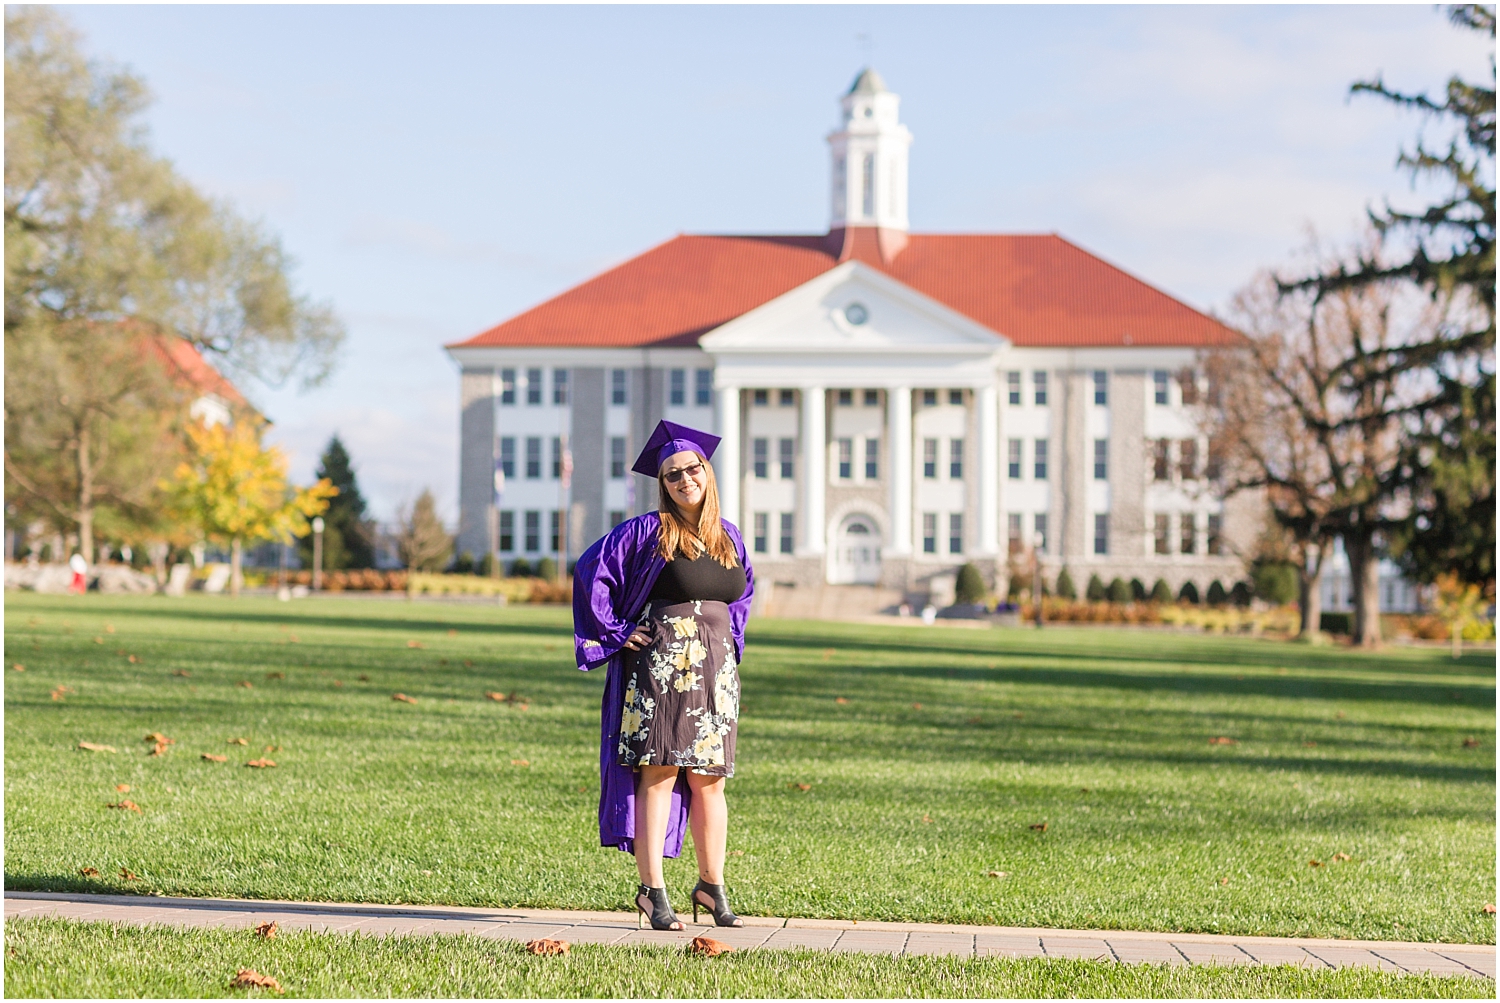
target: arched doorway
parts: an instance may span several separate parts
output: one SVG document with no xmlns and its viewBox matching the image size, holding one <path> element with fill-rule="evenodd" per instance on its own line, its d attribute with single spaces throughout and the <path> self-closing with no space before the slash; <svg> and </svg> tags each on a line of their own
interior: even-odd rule
<svg viewBox="0 0 1500 1003">
<path fill-rule="evenodd" d="M 856 514 L 844 518 L 837 532 L 830 578 L 831 582 L 842 584 L 875 584 L 879 582 L 881 569 L 881 535 L 877 524 L 868 516 Z"/>
</svg>

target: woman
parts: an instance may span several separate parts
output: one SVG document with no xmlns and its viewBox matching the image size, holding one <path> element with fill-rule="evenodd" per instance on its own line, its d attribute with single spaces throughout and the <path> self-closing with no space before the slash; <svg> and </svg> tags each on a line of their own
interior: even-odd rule
<svg viewBox="0 0 1500 1003">
<path fill-rule="evenodd" d="M 715 475 L 709 461 L 720 438 L 664 420 L 655 429 L 632 470 L 658 478 L 658 511 L 627 520 L 582 554 L 575 567 L 574 602 L 576 663 L 584 670 L 608 664 L 601 720 L 600 844 L 635 853 L 640 882 L 636 898 L 637 911 L 657 930 L 682 930 L 665 893 L 662 857 L 680 855 L 685 820 L 693 834 L 700 878 L 691 895 L 695 922 L 700 908 L 708 909 L 719 926 L 743 926 L 729 906 L 722 882 L 728 819 L 723 784 L 733 775 L 739 699 L 738 668 L 753 587 L 753 574 L 738 528 L 720 517 Z"/>
</svg>

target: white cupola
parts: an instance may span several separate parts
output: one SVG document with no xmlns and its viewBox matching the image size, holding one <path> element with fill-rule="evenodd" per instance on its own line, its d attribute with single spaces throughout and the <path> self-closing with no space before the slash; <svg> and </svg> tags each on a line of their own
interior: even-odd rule
<svg viewBox="0 0 1500 1003">
<path fill-rule="evenodd" d="M 907 199 L 908 187 L 908 157 L 913 135 L 899 120 L 899 96 L 889 91 L 873 68 L 865 68 L 841 101 L 843 117 L 842 129 L 828 135 L 832 158 L 831 230 L 866 226 L 905 231 L 909 228 Z"/>
</svg>

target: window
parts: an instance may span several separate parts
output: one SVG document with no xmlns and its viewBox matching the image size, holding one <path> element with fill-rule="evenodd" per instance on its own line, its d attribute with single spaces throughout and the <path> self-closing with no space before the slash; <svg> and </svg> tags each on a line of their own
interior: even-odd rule
<svg viewBox="0 0 1500 1003">
<path fill-rule="evenodd" d="M 1038 406 L 1043 406 L 1047 404 L 1047 384 L 1048 380 L 1046 371 L 1036 371 L 1033 373 L 1034 395 L 1034 404 Z"/>
<path fill-rule="evenodd" d="M 622 437 L 610 437 L 610 478 L 617 480 L 624 479 L 626 472 L 626 439 Z"/>
<path fill-rule="evenodd" d="M 686 401 L 686 370 L 674 368 L 669 371 L 669 404 L 673 406 L 683 406 Z"/>
<path fill-rule="evenodd" d="M 1108 480 L 1108 439 L 1095 439 L 1093 446 L 1093 476 L 1095 480 Z"/>
<path fill-rule="evenodd" d="M 1108 405 L 1108 376 L 1107 371 L 1094 371 L 1092 375 L 1094 388 L 1093 401 L 1095 405 Z"/>
<path fill-rule="evenodd" d="M 1197 441 L 1193 439 L 1183 439 L 1179 444 L 1179 470 L 1182 480 L 1196 480 L 1198 475 L 1198 458 Z"/>
<path fill-rule="evenodd" d="M 502 552 L 512 552 L 515 548 L 515 512 L 511 510 L 501 510 L 498 515 L 498 549 Z"/>
<path fill-rule="evenodd" d="M 508 368 L 500 370 L 500 404 L 509 406 L 516 404 L 516 370 L 512 368 Z"/>
<path fill-rule="evenodd" d="M 1208 445 L 1205 477 L 1210 480 L 1219 480 L 1223 473 L 1222 451 L 1211 440 Z"/>
<path fill-rule="evenodd" d="M 525 552 L 536 552 L 540 550 L 540 511 L 526 511 L 524 515 L 525 531 Z"/>
<path fill-rule="evenodd" d="M 768 406 L 769 392 L 765 389 L 756 389 L 752 391 L 752 402 L 754 406 Z"/>
<path fill-rule="evenodd" d="M 1207 518 L 1207 553 L 1214 556 L 1222 556 L 1224 552 L 1222 536 L 1222 516 L 1218 514 L 1210 514 Z"/>
<path fill-rule="evenodd" d="M 1154 552 L 1159 555 L 1166 555 L 1170 553 L 1170 535 L 1169 516 L 1165 514 L 1155 514 L 1154 519 Z"/>
<path fill-rule="evenodd" d="M 925 438 L 923 442 L 923 477 L 927 479 L 936 479 L 938 440 L 934 438 Z"/>
<path fill-rule="evenodd" d="M 1196 540 L 1196 516 L 1192 513 L 1183 513 L 1180 518 L 1180 541 L 1179 554 L 1193 554 L 1197 553 Z"/>
<path fill-rule="evenodd" d="M 541 405 L 543 401 L 543 370 L 539 368 L 531 368 L 526 371 L 526 392 L 528 405 Z"/>
<path fill-rule="evenodd" d="M 756 553 L 766 553 L 768 549 L 769 513 L 759 512 L 753 514 L 753 548 Z"/>
<path fill-rule="evenodd" d="M 626 369 L 612 369 L 611 374 L 611 404 L 618 406 L 626 405 L 628 401 L 627 383 L 628 375 Z"/>
<path fill-rule="evenodd" d="M 783 407 L 791 407 L 795 406 L 795 391 L 791 389 L 783 389 L 779 391 L 779 405 Z"/>
<path fill-rule="evenodd" d="M 516 475 L 515 465 L 516 461 L 516 441 L 514 437 L 501 437 L 499 445 L 500 461 L 499 465 L 502 472 L 507 479 L 513 479 Z"/>
<path fill-rule="evenodd" d="M 880 402 L 879 399 L 879 391 L 874 389 L 867 389 L 863 391 L 863 404 L 867 407 L 878 407 Z"/>
<path fill-rule="evenodd" d="M 1198 399 L 1197 375 L 1192 369 L 1184 369 L 1178 375 L 1178 380 L 1181 392 L 1181 400 L 1183 405 L 1196 404 Z"/>
<path fill-rule="evenodd" d="M 549 511 L 550 545 L 551 552 L 557 553 L 561 551 L 561 521 L 562 511 L 553 509 Z"/>
<path fill-rule="evenodd" d="M 1034 480 L 1046 480 L 1048 476 L 1048 439 L 1036 439 L 1034 445 Z"/>
<path fill-rule="evenodd" d="M 611 530 L 617 527 L 626 520 L 626 514 L 624 510 L 610 510 L 608 514 L 608 518 Z"/>
<path fill-rule="evenodd" d="M 781 479 L 790 480 L 794 479 L 795 442 L 793 438 L 788 437 L 779 439 L 778 446 L 779 474 Z"/>
<path fill-rule="evenodd" d="M 780 513 L 779 551 L 783 554 L 790 555 L 794 553 L 794 513 Z"/>
<path fill-rule="evenodd" d="M 560 479 L 562 472 L 562 464 L 563 458 L 562 441 L 560 437 L 555 436 L 551 438 L 551 475 L 552 479 Z"/>
<path fill-rule="evenodd" d="M 696 406 L 710 406 L 712 401 L 713 369 L 695 369 L 695 379 L 694 398 Z"/>
<path fill-rule="evenodd" d="M 541 437 L 526 437 L 526 464 L 525 475 L 527 479 L 539 479 L 541 475 Z"/>
<path fill-rule="evenodd" d="M 923 553 L 937 554 L 937 515 L 933 513 L 922 513 Z"/>
<path fill-rule="evenodd" d="M 864 476 L 866 480 L 878 480 L 879 456 L 879 446 L 880 442 L 878 438 L 870 437 L 865 439 Z"/>
<path fill-rule="evenodd" d="M 964 440 L 960 438 L 955 438 L 950 441 L 949 477 L 954 480 L 961 480 L 963 476 L 963 462 Z"/>
<path fill-rule="evenodd" d="M 1022 393 L 1021 384 L 1021 373 L 1017 371 L 1010 371 L 1006 373 L 1007 395 L 1008 405 L 1020 405 Z"/>
<path fill-rule="evenodd" d="M 927 407 L 936 406 L 937 402 L 937 391 L 933 389 L 924 389 L 922 392 L 922 405 Z"/>
<path fill-rule="evenodd" d="M 1108 514 L 1096 514 L 1094 518 L 1094 530 L 1093 553 L 1097 555 L 1108 555 L 1109 518 Z"/>
<path fill-rule="evenodd" d="M 1022 461 L 1022 439 L 1012 438 L 1007 441 L 1007 475 L 1009 479 L 1016 480 L 1021 479 Z"/>
<path fill-rule="evenodd" d="M 867 218 L 874 215 L 875 194 L 874 187 L 874 154 L 865 154 L 862 166 L 862 215 Z"/>
<path fill-rule="evenodd" d="M 1038 552 L 1043 554 L 1047 553 L 1048 525 L 1048 515 L 1043 513 L 1039 513 L 1034 516 L 1034 534 L 1037 539 L 1035 545 Z"/>
<path fill-rule="evenodd" d="M 758 479 L 766 479 L 768 475 L 768 468 L 769 440 L 765 438 L 754 438 L 752 442 L 752 466 L 753 476 Z"/>
<path fill-rule="evenodd" d="M 1167 405 L 1169 401 L 1168 387 L 1169 383 L 1169 375 L 1167 371 L 1159 370 L 1153 372 L 1154 403 L 1158 405 Z"/>
<path fill-rule="evenodd" d="M 838 406 L 852 406 L 853 402 L 853 391 L 849 389 L 842 389 L 837 391 L 837 396 L 836 401 Z"/>
<path fill-rule="evenodd" d="M 959 513 L 952 513 L 949 517 L 949 527 L 948 550 L 949 554 L 963 554 L 963 515 Z"/>
<path fill-rule="evenodd" d="M 570 402 L 569 389 L 569 370 L 560 368 L 553 370 L 553 396 L 552 401 L 554 405 L 566 405 Z"/>
<path fill-rule="evenodd" d="M 1153 444 L 1153 477 L 1155 481 L 1162 482 L 1171 480 L 1169 449 L 1169 439 L 1158 439 Z"/>
<path fill-rule="evenodd" d="M 1015 555 L 1022 553 L 1024 548 L 1022 521 L 1022 516 L 1018 513 L 1012 513 L 1007 515 L 1007 530 L 1008 554 Z"/>
<path fill-rule="evenodd" d="M 836 441 L 838 462 L 838 478 L 847 480 L 852 478 L 852 466 L 853 440 L 849 438 L 841 438 Z"/>
<path fill-rule="evenodd" d="M 964 402 L 964 390 L 955 388 L 948 391 L 948 404 L 962 406 Z"/>
</svg>

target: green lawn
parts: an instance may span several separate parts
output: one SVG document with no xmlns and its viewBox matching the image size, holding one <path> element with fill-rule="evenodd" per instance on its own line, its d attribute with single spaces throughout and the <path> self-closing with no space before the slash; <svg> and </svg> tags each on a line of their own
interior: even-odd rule
<svg viewBox="0 0 1500 1003">
<path fill-rule="evenodd" d="M 732 781 L 729 883 L 737 910 L 750 914 L 1494 943 L 1494 920 L 1480 910 L 1495 899 L 1495 671 L 1493 654 L 1397 649 L 1371 655 L 1245 639 L 1089 629 L 982 630 L 766 621 L 751 624 L 736 779 Z M 338 599 L 301 600 L 10 596 L 6 596 L 6 887 L 329 900 L 626 909 L 636 880 L 630 858 L 596 846 L 598 700 L 604 678 L 572 669 L 568 611 Z M 690 855 L 668 867 L 669 890 L 681 909 L 694 878 Z M 157 730 L 176 740 L 160 757 L 141 738 Z M 485 691 L 518 692 L 525 704 L 487 701 Z M 78 741 L 114 745 L 118 754 L 79 751 Z M 142 812 L 105 808 L 125 797 Z M 267 755 L 276 769 L 244 767 Z"/>
<path fill-rule="evenodd" d="M 533 957 L 516 944 L 463 936 L 375 937 L 292 931 L 265 942 L 249 931 L 175 930 L 41 919 L 6 922 L 5 995 L 10 998 L 63 997 L 170 997 L 273 996 L 271 990 L 234 990 L 229 983 L 241 967 L 275 978 L 290 997 L 601 997 L 624 998 L 788 997 L 857 998 L 1128 997 L 1494 998 L 1494 984 L 1478 978 L 1394 975 L 1366 968 L 1312 971 L 1291 966 L 1169 967 L 1058 959 L 961 959 L 760 950 L 697 959 L 678 949 L 575 946 L 568 957 Z"/>
</svg>

